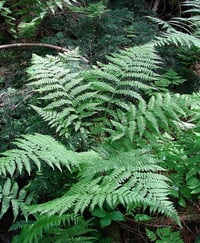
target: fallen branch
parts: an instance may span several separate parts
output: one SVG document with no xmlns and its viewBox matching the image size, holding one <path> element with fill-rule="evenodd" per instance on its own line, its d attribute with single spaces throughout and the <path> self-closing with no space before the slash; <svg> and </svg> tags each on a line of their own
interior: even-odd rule
<svg viewBox="0 0 200 243">
<path fill-rule="evenodd" d="M 0 50 L 12 48 L 16 48 L 31 47 L 37 47 L 48 48 L 53 49 L 59 52 L 69 52 L 70 50 L 66 48 L 53 45 L 49 44 L 41 43 L 13 43 L 15 44 L 10 44 L 0 45 Z M 89 62 L 86 58 L 82 57 L 80 58 L 88 63 Z"/>
<path fill-rule="evenodd" d="M 0 45 L 0 50 L 4 49 L 13 48 L 28 47 L 41 47 L 53 49 L 60 52 L 66 52 L 70 51 L 66 48 L 61 47 L 49 44 L 41 43 L 16 43 L 12 44 Z"/>
<path fill-rule="evenodd" d="M 160 0 L 156 0 L 153 5 L 152 10 L 152 11 L 157 12 L 159 4 L 160 4 Z"/>
</svg>

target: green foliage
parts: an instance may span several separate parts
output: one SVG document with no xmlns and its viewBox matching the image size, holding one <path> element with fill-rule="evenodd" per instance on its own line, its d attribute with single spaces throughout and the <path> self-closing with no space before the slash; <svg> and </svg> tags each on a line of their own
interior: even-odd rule
<svg viewBox="0 0 200 243">
<path fill-rule="evenodd" d="M 17 38 L 17 37 L 21 36 L 28 38 L 32 37 L 37 27 L 37 26 L 41 21 L 48 13 L 49 11 L 53 14 L 55 14 L 56 10 L 71 5 L 74 1 L 66 0 L 62 1 L 58 0 L 52 0 L 43 2 L 36 0 L 32 1 L 28 0 L 24 1 L 20 1 L 16 2 L 14 0 L 9 2 L 4 1 L 0 1 L 0 15 L 5 21 L 2 28 L 4 29 L 7 28 L 12 33 L 13 37 Z M 28 8 L 26 7 L 29 6 Z"/>
<path fill-rule="evenodd" d="M 150 216 L 146 214 L 141 214 L 139 213 L 134 216 L 134 220 L 137 222 L 141 222 L 142 220 L 142 222 L 151 220 L 153 218 L 151 217 Z"/>
<path fill-rule="evenodd" d="M 191 34 L 186 32 L 183 32 L 176 30 L 170 22 L 169 23 L 159 19 L 152 17 L 148 17 L 151 21 L 157 24 L 162 30 L 159 36 L 158 35 L 154 42 L 155 46 L 159 46 L 172 45 L 179 47 L 177 46 L 191 47 L 193 46 L 200 47 L 200 41 L 198 38 Z M 180 25 L 182 24 L 182 20 L 180 18 Z"/>
<path fill-rule="evenodd" d="M 193 46 L 189 48 L 181 48 L 178 53 L 178 57 L 183 65 L 187 67 L 187 66 L 191 66 L 195 64 L 196 62 L 200 61 L 200 48 L 196 47 L 197 46 Z"/>
<path fill-rule="evenodd" d="M 125 113 L 118 110 L 116 116 L 110 120 L 113 129 L 109 128 L 105 130 L 111 135 L 108 139 L 113 143 L 118 140 L 122 140 L 124 138 L 126 142 L 132 143 L 134 145 L 135 143 L 140 144 L 143 148 L 145 141 L 152 143 L 156 141 L 165 132 L 172 135 L 177 131 L 181 129 L 189 129 L 195 126 L 191 123 L 185 121 L 190 112 L 188 103 L 178 95 L 174 96 L 170 96 L 169 93 L 162 95 L 159 93 L 156 95 L 151 97 L 148 103 L 143 100 L 139 101 L 137 109 L 134 105 L 131 105 L 129 111 Z"/>
<path fill-rule="evenodd" d="M 170 140 L 164 144 L 160 144 L 160 156 L 163 156 L 165 163 L 162 165 L 171 172 L 170 175 L 172 185 L 173 185 L 171 194 L 177 199 L 177 203 L 182 207 L 186 207 L 189 203 L 189 200 L 193 199 L 193 202 L 198 201 L 200 184 L 199 175 L 199 132 L 194 132 L 188 131 L 184 134 L 180 134 L 176 136 L 176 141 Z"/>
<path fill-rule="evenodd" d="M 88 134 L 97 136 L 97 133 L 104 133 L 101 127 L 108 123 L 107 116 L 113 116 L 113 109 L 119 109 L 129 111 L 129 105 L 127 99 L 134 103 L 142 99 L 141 93 L 152 88 L 148 83 L 152 80 L 157 80 L 158 75 L 153 71 L 157 66 L 160 61 L 158 56 L 151 45 L 144 45 L 142 53 L 140 47 L 130 48 L 107 58 L 111 62 L 106 65 L 99 63 L 99 66 L 86 72 L 81 71 L 81 66 L 74 69 L 74 65 L 81 65 L 76 62 L 81 60 L 79 56 L 76 60 L 66 61 L 71 59 L 68 54 L 60 57 L 51 57 L 43 58 L 36 56 L 33 57 L 33 66 L 27 70 L 30 76 L 30 80 L 34 80 L 29 85 L 37 88 L 37 92 L 46 94 L 41 99 L 46 101 L 44 108 L 37 107 L 33 107 L 44 120 L 49 122 L 50 127 L 56 127 L 56 132 L 60 135 L 69 136 L 79 132 L 88 136 Z M 73 51 L 72 54 L 77 55 Z"/>
<path fill-rule="evenodd" d="M 162 75 L 158 81 L 155 81 L 155 86 L 160 90 L 158 91 L 168 92 L 168 89 L 171 88 L 171 89 L 175 86 L 177 86 L 185 82 L 186 80 L 179 76 L 173 69 L 169 69 L 167 72 Z"/>
<path fill-rule="evenodd" d="M 73 7 L 73 6 L 70 8 L 72 11 L 85 14 L 86 16 L 93 19 L 94 18 L 102 17 L 100 16 L 102 15 L 108 11 L 106 8 L 106 7 L 103 2 L 104 1 L 100 1 L 96 3 L 92 3 L 90 4 L 86 7 Z"/>
<path fill-rule="evenodd" d="M 100 208 L 96 208 L 93 212 L 92 214 L 98 218 L 99 218 L 101 227 L 103 228 L 111 224 L 112 221 L 124 221 L 125 219 L 123 214 L 119 211 L 113 211 L 109 212 L 104 210 L 105 209 Z"/>
<path fill-rule="evenodd" d="M 73 64 L 73 59 L 70 65 L 74 65 L 71 72 L 67 63 L 62 66 L 62 59 L 58 57 L 48 57 L 45 62 L 45 59 L 34 55 L 33 60 L 33 65 L 28 71 L 31 76 L 30 80 L 34 78 L 35 81 L 29 84 L 34 87 L 38 87 L 37 91 L 40 93 L 45 93 L 47 94 L 41 98 L 50 103 L 43 109 L 34 106 L 33 108 L 42 116 L 45 121 L 49 121 L 49 125 L 52 127 L 56 127 L 56 132 L 67 137 L 72 134 L 79 131 L 87 134 L 88 127 L 92 124 L 86 119 L 95 115 L 97 108 L 96 108 L 100 103 L 95 101 L 91 102 L 93 97 L 98 93 L 92 90 L 91 89 L 91 85 L 85 82 L 78 71 L 73 69 L 77 63 L 75 57 L 70 57 L 75 60 Z"/>
<path fill-rule="evenodd" d="M 42 242 L 47 242 L 51 243 L 55 242 L 59 243 L 63 242 L 70 242 L 79 243 L 77 242 L 90 243 L 95 242 L 95 237 L 88 236 L 95 230 L 90 229 L 91 222 L 83 220 L 82 217 L 77 217 L 75 218 L 71 215 L 63 215 L 61 216 L 55 215 L 51 216 L 38 216 L 36 221 L 33 223 L 25 225 L 20 235 L 14 238 L 13 243 L 29 243 L 33 242 L 37 243 Z"/>
<path fill-rule="evenodd" d="M 39 134 L 33 135 L 25 135 L 21 138 L 17 139 L 14 143 L 17 147 L 16 149 L 6 151 L 1 153 L 0 174 L 5 176 L 9 173 L 12 177 L 16 171 L 20 173 L 24 170 L 30 175 L 34 165 L 37 169 L 40 170 L 42 165 L 41 162 L 45 163 L 53 169 L 58 168 L 61 172 L 62 170 L 61 166 L 65 166 L 69 171 L 72 164 L 76 167 L 77 162 L 72 151 L 68 151 L 63 145 L 55 141 L 52 137 Z"/>
<path fill-rule="evenodd" d="M 3 186 L 0 187 L 0 191 L 1 207 L 0 218 L 2 218 L 7 211 L 8 211 L 10 207 L 12 207 L 13 213 L 13 221 L 15 221 L 17 217 L 22 210 L 23 213 L 25 205 L 29 205 L 32 201 L 33 197 L 33 194 L 28 194 L 28 191 L 26 187 L 20 189 L 17 183 L 12 181 L 8 178 Z"/>
<path fill-rule="evenodd" d="M 107 58 L 111 62 L 107 65 L 99 63 L 99 65 L 88 71 L 77 72 L 77 70 L 66 68 L 68 64 L 62 61 L 61 57 L 51 57 L 43 58 L 36 56 L 33 57 L 33 65 L 27 72 L 32 76 L 29 78 L 35 80 L 28 85 L 39 88 L 35 91 L 45 93 L 42 99 L 50 102 L 43 108 L 33 107 L 52 127 L 56 127 L 59 134 L 67 137 L 75 132 L 80 132 L 86 134 L 92 133 L 98 125 L 102 128 L 102 124 L 107 123 L 107 117 L 113 114 L 113 109 L 119 109 L 125 111 L 129 111 L 129 101 L 134 103 L 143 99 L 141 95 L 143 90 L 151 89 L 151 86 L 147 83 L 153 80 L 157 80 L 158 76 L 153 70 L 157 68 L 160 60 L 157 54 L 151 45 L 143 45 L 145 46 L 130 48 Z"/>
<path fill-rule="evenodd" d="M 155 71 L 160 63 L 160 59 L 157 53 L 154 49 L 150 43 L 145 45 L 139 46 L 122 50 L 117 54 L 112 55 L 107 57 L 109 64 L 104 64 L 98 63 L 97 67 L 94 66 L 94 70 L 87 72 L 85 76 L 91 83 L 95 90 L 100 90 L 102 95 L 104 96 L 109 105 L 115 104 L 115 106 L 124 107 L 122 108 L 127 109 L 127 100 L 130 99 L 134 104 L 134 101 L 142 99 L 142 96 L 140 94 L 142 90 L 147 90 L 152 88 L 149 84 L 152 80 L 157 80 L 158 75 Z M 118 105 L 118 98 L 121 101 Z"/>
<path fill-rule="evenodd" d="M 80 172 L 81 179 L 71 187 L 69 191 L 62 197 L 40 205 L 31 206 L 29 210 L 32 214 L 37 213 L 53 215 L 57 213 L 61 215 L 71 209 L 73 209 L 75 213 L 82 212 L 89 206 L 92 211 L 97 205 L 101 208 L 105 205 L 107 205 L 113 209 L 121 204 L 130 211 L 137 207 L 150 207 L 150 212 L 162 212 L 178 221 L 178 218 L 172 204 L 167 199 L 168 190 L 167 179 L 166 177 L 157 173 L 158 171 L 162 171 L 162 168 L 156 165 L 156 161 L 152 155 L 144 153 L 146 151 L 134 150 L 133 151 L 121 153 L 118 155 L 114 155 L 107 159 L 103 159 L 97 154 L 93 154 L 93 158 L 87 157 L 83 168 Z"/>
<path fill-rule="evenodd" d="M 12 140 L 17 137 L 21 134 L 25 132 L 32 131 L 32 132 L 36 131 L 39 126 L 44 122 L 40 120 L 40 117 L 35 115 L 27 104 L 31 101 L 33 104 L 38 101 L 36 101 L 36 97 L 33 98 L 30 90 L 24 88 L 24 87 L 20 90 L 16 88 L 2 88 L 0 92 L 0 122 L 1 144 L 0 151 L 3 151 L 9 148 Z M 30 113 L 28 118 L 23 115 L 23 113 Z M 5 82 L 9 82 L 8 77 L 7 77 Z"/>
<path fill-rule="evenodd" d="M 134 43 L 134 40 L 128 36 L 127 28 L 133 26 L 131 25 L 135 23 L 134 14 L 131 10 L 125 9 L 120 9 L 110 10 L 105 13 L 98 18 L 98 21 L 94 21 L 93 19 L 88 17 L 81 14 L 76 16 L 76 20 L 71 23 L 67 14 L 66 17 L 70 23 L 67 27 L 68 28 L 63 30 L 65 37 L 66 41 L 66 45 L 74 47 L 79 46 L 81 51 L 89 58 L 90 62 L 94 63 L 97 61 L 105 61 L 105 56 L 111 53 L 118 51 L 119 48 L 128 46 L 133 45 L 130 43 Z M 74 37 L 69 40 L 69 36 Z M 72 18 L 74 18 L 72 14 Z"/>
<path fill-rule="evenodd" d="M 49 126 L 55 128 L 55 135 L 59 141 L 55 140 L 53 136 L 44 135 L 37 133 L 30 135 L 24 135 L 13 142 L 13 148 L 0 154 L 0 172 L 2 176 L 1 189 L 1 217 L 5 214 L 11 205 L 15 221 L 21 211 L 23 217 L 35 219 L 30 225 L 28 221 L 19 236 L 15 238 L 14 242 L 63 242 L 69 241 L 78 242 L 94 242 L 93 233 L 89 227 L 90 221 L 83 219 L 94 216 L 98 219 L 102 228 L 113 225 L 113 221 L 124 221 L 126 213 L 133 216 L 136 222 L 147 221 L 158 214 L 162 214 L 173 219 L 180 226 L 180 219 L 170 197 L 181 206 L 188 205 L 188 201 L 199 199 L 199 114 L 199 93 L 191 95 L 172 94 L 169 90 L 170 86 L 178 85 L 184 81 L 176 72 L 171 69 L 162 74 L 162 61 L 159 55 L 159 47 L 167 46 L 200 48 L 200 43 L 199 39 L 189 34 L 178 31 L 171 24 L 158 20 L 153 20 L 161 27 L 162 31 L 155 40 L 146 44 L 124 48 L 116 53 L 107 56 L 106 63 L 98 62 L 90 68 L 87 60 L 79 55 L 77 50 L 54 56 L 41 57 L 33 54 L 32 65 L 28 69 L 29 81 L 28 85 L 39 98 L 31 107 L 47 122 Z M 99 26 L 99 33 L 103 25 L 101 21 L 99 25 L 93 23 L 95 18 L 103 21 L 106 15 L 110 18 L 111 14 L 105 10 L 105 5 L 101 2 L 97 2 L 80 9 L 90 18 L 85 17 L 81 14 L 77 15 L 87 19 L 93 32 Z M 182 242 L 179 232 L 174 232 L 168 227 L 152 232 L 147 229 L 147 234 L 151 240 L 158 242 L 169 241 Z M 122 20 L 123 31 L 128 35 L 134 35 L 133 23 L 124 25 Z M 62 32 L 60 28 L 56 38 L 63 38 Z M 33 203 L 29 192 L 36 194 Z M 47 7 L 54 13 L 54 4 Z M 23 182 L 21 187 L 16 182 L 22 178 Z M 56 1 L 56 6 L 60 8 L 60 2 Z M 45 6 L 45 15 L 48 10 Z M 131 36 L 126 36 L 126 41 Z"/>
<path fill-rule="evenodd" d="M 172 231 L 171 227 L 167 227 L 163 228 L 158 228 L 154 234 L 154 232 L 147 229 L 146 230 L 147 235 L 152 242 L 159 243 L 168 242 L 177 243 L 181 243 L 185 242 L 181 239 L 180 235 L 180 231 Z"/>
<path fill-rule="evenodd" d="M 200 20 L 199 16 L 200 10 L 200 5 L 199 1 L 195 0 L 187 0 L 183 2 L 183 6 L 186 10 L 182 13 L 189 17 L 185 18 L 174 18 L 170 21 L 171 23 L 184 31 L 187 31 L 188 33 L 192 33 L 196 36 L 199 37 L 200 31 Z"/>
</svg>

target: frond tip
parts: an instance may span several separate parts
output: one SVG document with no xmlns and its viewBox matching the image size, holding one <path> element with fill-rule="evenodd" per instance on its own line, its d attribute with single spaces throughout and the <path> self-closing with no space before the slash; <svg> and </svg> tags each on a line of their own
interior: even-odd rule
<svg viewBox="0 0 200 243">
<path fill-rule="evenodd" d="M 62 144 L 56 141 L 51 137 L 46 135 L 38 134 L 32 135 L 25 135 L 15 141 L 14 143 L 18 148 L 10 150 L 4 152 L 0 154 L 1 155 L 0 160 L 0 174 L 5 175 L 10 174 L 12 177 L 16 170 L 21 174 L 24 169 L 29 175 L 35 165 L 39 171 L 43 163 L 47 164 L 49 166 L 53 169 L 56 168 L 62 171 L 62 166 L 66 167 L 70 170 L 71 165 L 76 166 L 78 162 L 77 161 L 72 151 L 68 151 Z"/>
</svg>

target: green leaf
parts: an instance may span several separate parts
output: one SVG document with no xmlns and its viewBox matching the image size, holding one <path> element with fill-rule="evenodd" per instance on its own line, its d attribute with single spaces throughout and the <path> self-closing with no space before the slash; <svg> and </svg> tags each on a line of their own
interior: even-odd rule
<svg viewBox="0 0 200 243">
<path fill-rule="evenodd" d="M 134 218 L 136 222 L 137 221 L 138 222 L 143 221 L 147 221 L 152 219 L 153 218 L 145 214 L 136 214 Z"/>
<path fill-rule="evenodd" d="M 104 228 L 109 225 L 110 225 L 110 224 L 112 220 L 111 221 L 111 216 L 110 215 L 106 215 L 106 216 L 100 219 L 100 223 L 102 228 Z"/>
<path fill-rule="evenodd" d="M 186 202 L 182 197 L 178 202 L 180 206 L 185 207 L 186 207 Z"/>
<path fill-rule="evenodd" d="M 128 132 L 128 136 L 132 144 L 134 136 L 136 128 L 136 122 L 134 121 L 130 121 L 129 123 Z"/>
<path fill-rule="evenodd" d="M 147 229 L 145 229 L 146 233 L 148 237 L 151 241 L 155 241 L 157 238 L 156 234 L 154 232 Z"/>
<path fill-rule="evenodd" d="M 191 194 L 200 194 L 200 187 L 197 188 L 191 191 Z"/>
<path fill-rule="evenodd" d="M 103 209 L 99 208 L 98 208 L 96 209 L 91 213 L 95 216 L 101 218 L 105 217 L 105 216 L 109 214 Z"/>
<path fill-rule="evenodd" d="M 193 177 L 187 180 L 187 184 L 190 189 L 194 189 L 198 187 L 200 187 L 200 181 L 195 177 Z"/>
<path fill-rule="evenodd" d="M 111 219 L 114 221 L 124 221 L 125 220 L 124 216 L 121 212 L 117 211 L 115 211 L 111 213 Z"/>
<path fill-rule="evenodd" d="M 137 119 L 137 123 L 139 131 L 140 136 L 141 138 L 145 130 L 145 120 L 143 116 L 138 116 Z"/>
</svg>

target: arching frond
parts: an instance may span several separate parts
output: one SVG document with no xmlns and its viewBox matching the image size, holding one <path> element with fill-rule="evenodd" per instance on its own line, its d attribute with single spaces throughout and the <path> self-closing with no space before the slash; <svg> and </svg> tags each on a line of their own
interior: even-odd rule
<svg viewBox="0 0 200 243">
<path fill-rule="evenodd" d="M 154 96 L 152 96 L 148 102 L 140 100 L 137 108 L 133 104 L 129 106 L 129 111 L 125 112 L 118 110 L 117 114 L 114 118 L 110 120 L 111 126 L 105 129 L 110 135 L 107 139 L 112 143 L 122 139 L 123 138 L 130 141 L 132 143 L 142 141 L 142 147 L 147 139 L 147 142 L 152 142 L 152 139 L 156 139 L 156 136 L 160 138 L 162 133 L 167 132 L 173 136 L 173 133 L 179 129 L 184 129 L 186 126 L 185 120 L 187 119 L 192 112 L 190 109 L 190 102 L 186 101 L 184 96 L 176 95 L 172 96 L 168 94 L 161 94 L 159 93 Z M 194 127 L 193 123 L 188 123 L 187 129 L 189 129 Z"/>
<path fill-rule="evenodd" d="M 38 243 L 42 242 L 51 243 L 72 242 L 76 243 L 77 242 L 90 243 L 95 242 L 95 238 L 88 235 L 93 231 L 90 227 L 90 221 L 86 221 L 81 217 L 76 217 L 76 218 L 72 215 L 64 215 L 60 216 L 56 215 L 51 216 L 39 216 L 35 222 L 30 224 L 25 224 L 22 231 L 20 235 L 14 238 L 13 243 L 17 243 L 21 242 L 26 243 L 33 242 Z"/>
<path fill-rule="evenodd" d="M 160 63 L 160 59 L 157 53 L 151 44 L 138 47 L 129 48 L 118 53 L 108 57 L 110 64 L 101 64 L 88 71 L 82 71 L 80 65 L 80 58 L 75 60 L 70 56 L 53 57 L 49 56 L 44 58 L 34 55 L 32 61 L 32 65 L 28 70 L 31 82 L 28 85 L 32 86 L 38 93 L 42 95 L 41 99 L 45 101 L 45 107 L 38 107 L 32 106 L 38 113 L 51 127 L 55 127 L 58 134 L 67 137 L 78 132 L 86 134 L 92 134 L 93 127 L 97 125 L 97 118 L 99 127 L 104 127 L 105 118 L 111 115 L 113 109 L 119 109 L 128 111 L 129 102 L 134 103 L 142 99 L 142 92 L 151 89 L 155 89 L 150 83 L 157 80 L 158 75 L 155 71 Z M 79 67 L 71 68 L 70 62 L 74 62 Z"/>
<path fill-rule="evenodd" d="M 4 152 L 0 154 L 1 155 L 0 160 L 0 174 L 5 175 L 10 174 L 12 177 L 16 170 L 21 174 L 23 169 L 30 175 L 32 169 L 35 165 L 39 171 L 43 162 L 52 168 L 52 169 L 56 168 L 62 171 L 62 166 L 66 167 L 70 170 L 70 166 L 78 166 L 78 162 L 76 157 L 74 157 L 74 153 L 68 150 L 60 143 L 55 141 L 52 137 L 46 135 L 37 134 L 33 135 L 25 135 L 18 139 L 14 143 L 18 148 L 10 150 Z"/>
<path fill-rule="evenodd" d="M 168 179 L 164 175 L 157 173 L 164 170 L 156 164 L 156 159 L 150 154 L 143 150 L 131 150 L 133 151 L 113 155 L 108 159 L 104 159 L 99 156 L 98 159 L 87 161 L 83 164 L 83 169 L 80 173 L 81 179 L 71 187 L 69 191 L 62 197 L 40 205 L 32 206 L 28 209 L 30 213 L 34 213 L 38 212 L 42 214 L 54 215 L 58 213 L 61 215 L 69 210 L 73 210 L 75 213 L 82 212 L 89 207 L 92 211 L 96 205 L 102 208 L 106 203 L 109 207 L 114 208 L 118 205 L 122 205 L 129 210 L 132 210 L 137 207 L 150 208 L 151 212 L 157 211 L 165 214 L 173 218 L 178 222 L 179 220 L 173 206 L 167 197 L 169 190 L 167 183 Z"/>
<path fill-rule="evenodd" d="M 109 98 L 108 105 L 114 99 L 131 99 L 133 103 L 136 100 L 142 99 L 141 94 L 143 90 L 153 89 L 151 82 L 158 79 L 158 75 L 155 71 L 160 63 L 160 58 L 155 50 L 152 45 L 146 43 L 146 45 L 129 48 L 122 50 L 117 54 L 113 54 L 112 56 L 108 56 L 107 58 L 109 62 L 108 64 L 104 64 L 98 63 L 98 66 L 94 67 L 94 69 L 84 74 L 85 78 L 90 81 L 92 88 L 96 90 L 100 88 L 100 92 Z"/>
<path fill-rule="evenodd" d="M 173 30 L 175 31 L 170 31 L 162 34 L 158 37 L 156 39 L 154 43 L 155 43 L 155 46 L 172 45 L 181 46 L 185 46 L 190 47 L 194 45 L 195 46 L 200 47 L 200 40 L 197 38 L 193 36 L 186 33 L 184 33 L 177 31 Z"/>
</svg>

